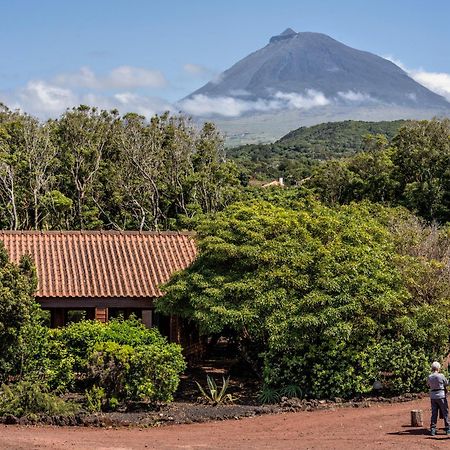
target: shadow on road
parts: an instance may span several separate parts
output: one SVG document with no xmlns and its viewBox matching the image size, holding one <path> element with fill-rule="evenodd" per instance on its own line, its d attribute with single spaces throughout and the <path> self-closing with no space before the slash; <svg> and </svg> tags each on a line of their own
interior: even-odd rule
<svg viewBox="0 0 450 450">
<path fill-rule="evenodd" d="M 386 433 L 389 435 L 394 435 L 403 436 L 407 435 L 414 436 L 420 436 L 420 435 L 429 437 L 427 438 L 429 439 L 434 439 L 441 440 L 444 438 L 448 438 L 448 437 L 445 433 L 444 429 L 438 431 L 436 436 L 430 436 L 429 430 L 425 428 L 413 428 L 408 425 L 403 425 L 402 428 L 406 428 L 407 429 L 395 432 Z"/>
</svg>

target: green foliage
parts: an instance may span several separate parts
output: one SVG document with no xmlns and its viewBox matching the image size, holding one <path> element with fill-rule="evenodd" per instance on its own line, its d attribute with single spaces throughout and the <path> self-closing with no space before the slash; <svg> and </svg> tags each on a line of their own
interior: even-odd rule
<svg viewBox="0 0 450 450">
<path fill-rule="evenodd" d="M 272 404 L 277 403 L 281 399 L 281 395 L 280 390 L 266 384 L 264 384 L 261 389 L 258 395 L 258 401 L 263 404 Z"/>
<path fill-rule="evenodd" d="M 236 399 L 230 394 L 226 392 L 229 386 L 230 376 L 226 380 L 224 376 L 223 379 L 222 388 L 218 387 L 216 382 L 213 377 L 207 375 L 207 391 L 197 382 L 196 383 L 203 398 L 208 402 L 213 405 L 218 405 L 226 402 L 233 403 Z"/>
<path fill-rule="evenodd" d="M 99 408 L 99 403 L 113 410 L 121 402 L 131 400 L 140 400 L 152 403 L 171 401 L 174 393 L 178 386 L 180 374 L 186 366 L 179 344 L 171 344 L 155 329 L 147 328 L 135 318 L 126 320 L 112 320 L 105 324 L 95 321 L 82 321 L 57 329 L 49 329 L 38 324 L 26 328 L 26 332 L 23 340 L 22 367 L 21 377 L 25 380 L 43 384 L 53 392 L 78 391 L 87 390 L 87 407 L 91 410 Z"/>
<path fill-rule="evenodd" d="M 21 377 L 26 380 L 45 383 L 51 391 L 62 392 L 73 389 L 75 381 L 74 362 L 74 358 L 63 343 L 53 338 L 55 331 L 39 324 L 34 324 L 26 326 L 22 342 L 21 352 L 22 364 Z"/>
<path fill-rule="evenodd" d="M 34 296 L 36 288 L 36 275 L 29 257 L 23 257 L 18 265 L 9 261 L 8 255 L 2 243 L 0 243 L 0 382 L 5 380 L 12 376 L 16 377 L 22 374 L 24 361 L 22 351 L 24 351 L 24 342 L 27 337 L 27 330 L 32 324 L 36 323 L 39 307 L 35 301 Z"/>
<path fill-rule="evenodd" d="M 95 385 L 89 389 L 85 391 L 86 401 L 86 409 L 90 412 L 100 412 L 104 403 L 106 399 L 106 394 L 104 389 Z"/>
<path fill-rule="evenodd" d="M 33 117 L 1 107 L 0 114 L 0 227 L 11 229 L 177 229 L 188 219 L 200 212 L 208 212 L 220 209 L 235 197 L 239 185 L 238 172 L 234 164 L 225 160 L 222 139 L 212 123 L 206 123 L 200 128 L 185 116 L 155 115 L 149 123 L 140 115 L 130 114 L 120 117 L 116 111 L 104 111 L 82 105 L 65 112 L 59 119 L 41 123 Z"/>
<path fill-rule="evenodd" d="M 429 222 L 436 221 L 443 223 L 450 221 L 450 210 L 448 206 L 450 195 L 450 173 L 448 168 L 450 160 L 450 119 L 429 121 L 412 122 L 400 128 L 390 144 L 381 138 L 373 137 L 367 141 L 366 151 L 340 161 L 330 161 L 316 168 L 311 179 L 306 184 L 316 190 L 324 201 L 330 204 L 347 203 L 353 201 L 368 200 L 404 206 Z"/>
<path fill-rule="evenodd" d="M 288 385 L 281 388 L 275 388 L 272 386 L 265 384 L 264 383 L 258 395 L 258 399 L 260 403 L 265 404 L 271 404 L 276 403 L 280 401 L 282 397 L 293 398 L 303 398 L 303 393 L 302 389 L 298 386 L 293 384 Z"/>
<path fill-rule="evenodd" d="M 111 409 L 116 401 L 133 400 L 142 400 L 153 403 L 171 401 L 179 382 L 179 375 L 186 367 L 179 344 L 171 344 L 155 329 L 149 329 L 136 319 L 131 318 L 127 320 L 112 320 L 105 324 L 95 321 L 81 321 L 56 330 L 50 330 L 51 341 L 56 347 L 62 346 L 67 352 L 68 360 L 73 362 L 73 366 L 68 372 L 77 375 L 78 386 L 82 385 L 90 389 L 100 386 L 104 389 L 107 406 Z M 90 395 L 99 394 L 93 390 Z"/>
<path fill-rule="evenodd" d="M 414 353 L 405 369 L 408 377 L 396 376 L 390 391 L 419 389 L 428 359 L 443 357 L 447 351 L 449 316 L 448 297 L 442 295 L 442 289 L 428 290 L 427 277 L 414 269 L 419 264 L 425 273 L 435 266 L 430 255 L 425 256 L 426 265 L 414 250 L 408 255 L 400 255 L 399 240 L 391 228 L 388 217 L 392 216 L 401 224 L 403 213 L 366 203 L 330 208 L 306 196 L 295 199 L 286 197 L 280 207 L 268 201 L 255 200 L 236 204 L 200 223 L 198 229 L 200 255 L 190 268 L 174 277 L 165 288 L 167 295 L 157 303 L 157 309 L 197 320 L 203 333 L 231 333 L 239 342 L 243 355 L 250 359 L 258 373 L 262 369 L 264 385 L 278 390 L 291 385 L 301 386 L 305 395 L 319 397 L 343 397 L 369 392 L 380 371 L 399 371 L 405 360 L 403 356 L 390 369 L 382 355 L 388 355 L 396 362 L 394 348 L 398 355 Z M 412 288 L 419 275 L 428 295 L 417 295 Z M 403 353 L 394 344 L 399 342 L 408 342 Z M 442 286 L 446 279 L 441 276 Z"/>
<path fill-rule="evenodd" d="M 252 144 L 228 149 L 227 153 L 233 158 L 240 167 L 244 168 L 252 176 L 261 179 L 271 179 L 282 177 L 289 183 L 294 183 L 309 176 L 315 167 L 322 161 L 350 156 L 366 148 L 364 137 L 369 134 L 376 135 L 383 135 L 390 141 L 401 127 L 408 123 L 402 120 L 396 121 L 371 122 L 355 121 L 349 121 L 326 123 L 308 127 L 302 127 L 289 133 L 273 144 Z"/>
<path fill-rule="evenodd" d="M 72 323 L 62 328 L 53 329 L 49 330 L 50 338 L 55 344 L 65 348 L 73 360 L 73 371 L 78 373 L 86 370 L 87 360 L 95 345 L 102 340 L 102 336 L 105 326 L 98 321 L 79 321 L 81 322 Z"/>
<path fill-rule="evenodd" d="M 104 342 L 96 345 L 90 359 L 88 366 L 88 377 L 96 386 L 100 385 L 105 391 L 107 400 L 118 397 L 119 395 L 125 398 L 129 397 L 127 382 L 130 375 L 133 360 L 136 356 L 133 347 L 126 345 L 121 345 L 114 342 Z"/>
<path fill-rule="evenodd" d="M 66 416 L 75 414 L 79 410 L 78 406 L 72 403 L 66 402 L 61 398 L 49 392 L 45 384 L 27 381 L 22 381 L 11 385 L 2 385 L 0 393 L 0 415 L 10 414 L 18 417 L 27 416 L 33 414 L 62 415 Z"/>
<path fill-rule="evenodd" d="M 291 384 L 282 388 L 280 392 L 282 396 L 290 398 L 295 398 L 293 397 L 301 398 L 303 395 L 302 390 L 299 386 L 292 384 Z"/>
<path fill-rule="evenodd" d="M 374 358 L 377 362 L 377 370 L 379 368 L 378 379 L 383 385 L 385 390 L 394 394 L 399 395 L 411 392 L 422 392 L 427 390 L 426 382 L 429 371 L 429 356 L 424 348 L 418 349 L 403 337 L 395 341 L 381 342 L 376 344 L 374 350 Z"/>
<path fill-rule="evenodd" d="M 172 400 L 172 396 L 178 385 L 179 379 L 179 374 L 185 367 L 184 361 L 177 346 L 165 349 L 153 344 L 139 346 L 134 348 L 130 346 L 113 342 L 102 342 L 95 346 L 88 365 L 88 381 L 103 388 L 110 408 L 120 400 L 143 400 L 153 403 L 158 401 L 165 402 Z"/>
<path fill-rule="evenodd" d="M 53 341 L 58 342 L 66 349 L 74 360 L 74 372 L 81 372 L 86 369 L 89 356 L 92 352 L 96 344 L 103 342 L 115 342 L 119 344 L 125 344 L 132 347 L 136 347 L 141 345 L 154 344 L 162 347 L 168 341 L 154 328 L 150 329 L 145 326 L 135 318 L 131 318 L 127 320 L 112 319 L 106 324 L 92 320 L 86 320 L 70 324 L 62 328 L 50 330 Z"/>
</svg>

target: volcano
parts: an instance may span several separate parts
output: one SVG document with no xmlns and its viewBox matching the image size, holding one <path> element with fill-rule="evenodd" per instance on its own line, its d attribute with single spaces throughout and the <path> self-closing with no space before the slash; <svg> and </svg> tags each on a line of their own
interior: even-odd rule
<svg viewBox="0 0 450 450">
<path fill-rule="evenodd" d="M 216 118 L 219 126 L 223 118 L 227 133 L 251 133 L 252 125 L 268 123 L 272 129 L 280 122 L 280 130 L 274 130 L 273 137 L 278 137 L 289 130 L 281 122 L 290 123 L 293 128 L 323 122 L 325 115 L 327 121 L 348 119 L 385 120 L 404 118 L 425 118 L 437 115 L 447 115 L 450 110 L 450 103 L 443 97 L 431 91 L 414 80 L 401 68 L 389 60 L 368 52 L 352 48 L 322 33 L 308 32 L 297 33 L 289 27 L 282 33 L 271 38 L 266 46 L 250 54 L 180 102 L 181 108 L 192 115 Z M 246 131 L 244 123 L 250 127 Z"/>
</svg>

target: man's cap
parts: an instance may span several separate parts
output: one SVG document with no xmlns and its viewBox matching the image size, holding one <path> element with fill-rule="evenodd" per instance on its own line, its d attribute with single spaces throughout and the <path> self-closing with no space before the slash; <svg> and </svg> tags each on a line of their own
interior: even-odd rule
<svg viewBox="0 0 450 450">
<path fill-rule="evenodd" d="M 440 370 L 441 366 L 442 365 L 438 362 L 436 361 L 432 363 L 431 368 L 433 370 Z"/>
</svg>

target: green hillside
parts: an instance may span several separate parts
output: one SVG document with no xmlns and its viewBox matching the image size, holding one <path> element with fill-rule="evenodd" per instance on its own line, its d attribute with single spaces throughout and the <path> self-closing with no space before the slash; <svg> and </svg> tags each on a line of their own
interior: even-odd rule
<svg viewBox="0 0 450 450">
<path fill-rule="evenodd" d="M 290 132 L 273 144 L 253 144 L 236 147 L 227 150 L 228 156 L 234 160 L 248 171 L 250 176 L 262 179 L 268 179 L 284 177 L 288 180 L 295 180 L 309 175 L 312 167 L 321 161 L 333 158 L 349 156 L 363 149 L 363 137 L 368 134 L 381 134 L 386 136 L 389 140 L 393 138 L 399 128 L 409 122 L 405 120 L 374 122 L 353 121 L 349 120 L 341 122 L 331 122 L 308 127 L 302 127 Z"/>
</svg>

